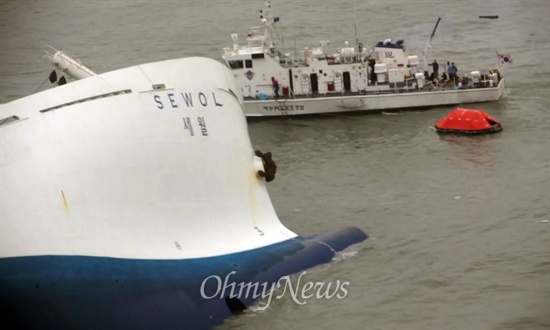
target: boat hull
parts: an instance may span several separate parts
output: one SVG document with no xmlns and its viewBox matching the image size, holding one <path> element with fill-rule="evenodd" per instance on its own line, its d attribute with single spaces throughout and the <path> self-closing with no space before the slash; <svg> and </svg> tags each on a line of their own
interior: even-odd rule
<svg viewBox="0 0 550 330">
<path fill-rule="evenodd" d="M 211 58 L 186 58 L 145 64 L 89 77 L 8 103 L 0 105 L 1 130 L 0 169 L 2 180 L 0 187 L 0 302 L 5 322 L 17 328 L 64 329 L 193 329 L 210 328 L 242 309 L 251 306 L 258 297 L 248 295 L 232 300 L 225 294 L 216 295 L 217 281 L 203 281 L 214 275 L 223 278 L 235 272 L 230 280 L 238 283 L 273 282 L 284 276 L 331 260 L 337 252 L 367 238 L 360 229 L 350 228 L 306 239 L 286 228 L 278 219 L 268 194 L 265 180 L 257 174 L 263 167 L 261 158 L 256 157 L 248 134 L 241 95 L 227 68 Z"/>
<path fill-rule="evenodd" d="M 337 251 L 367 238 L 363 232 L 354 228 L 348 228 L 333 233 L 306 238 L 301 237 L 253 250 L 228 255 L 206 258 L 172 260 L 128 259 L 82 256 L 37 256 L 0 259 L 1 278 L 0 283 L 0 300 L 5 322 L 21 329 L 207 329 L 219 324 L 244 308 L 250 307 L 256 300 L 253 293 L 239 292 L 238 283 L 260 284 L 259 296 L 262 284 L 266 283 L 269 288 L 283 276 L 301 271 L 316 265 L 331 261 Z M 227 282 L 220 290 L 219 283 L 211 275 L 215 275 Z M 228 298 L 234 292 L 237 300 Z M 235 292 L 231 291 L 231 285 L 236 286 Z M 275 304 L 275 296 L 270 302 Z"/>
<path fill-rule="evenodd" d="M 252 117 L 291 116 L 356 112 L 373 112 L 389 110 L 420 108 L 439 106 L 498 101 L 503 95 L 505 91 L 505 79 L 503 78 L 496 87 L 423 91 L 415 91 L 389 92 L 347 95 L 332 95 L 328 94 L 311 97 L 282 98 L 265 100 L 245 100 L 245 116 Z"/>
</svg>

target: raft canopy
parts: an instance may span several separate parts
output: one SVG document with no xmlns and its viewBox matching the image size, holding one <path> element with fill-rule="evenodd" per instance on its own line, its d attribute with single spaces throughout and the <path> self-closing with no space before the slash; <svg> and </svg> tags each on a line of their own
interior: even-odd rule
<svg viewBox="0 0 550 330">
<path fill-rule="evenodd" d="M 435 125 L 436 130 L 441 133 L 465 133 L 469 134 L 497 132 L 502 130 L 501 123 L 489 114 L 482 110 L 461 108 L 457 108 L 449 113 L 446 117 L 438 121 Z"/>
</svg>

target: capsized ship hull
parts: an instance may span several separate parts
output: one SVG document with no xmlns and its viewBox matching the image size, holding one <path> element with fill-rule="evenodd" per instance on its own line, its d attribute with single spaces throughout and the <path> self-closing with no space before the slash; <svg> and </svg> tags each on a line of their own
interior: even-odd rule
<svg viewBox="0 0 550 330">
<path fill-rule="evenodd" d="M 353 227 L 320 236 L 305 238 L 301 237 L 260 248 L 228 255 L 205 258 L 164 260 L 142 259 L 128 259 L 82 256 L 38 256 L 1 259 L 2 279 L 0 286 L 0 295 L 4 312 L 8 319 L 19 328 L 61 329 L 87 328 L 100 329 L 157 329 L 161 328 L 188 329 L 210 328 L 231 317 L 243 307 L 250 307 L 262 292 L 262 284 L 267 283 L 269 288 L 282 277 L 332 260 L 336 251 L 367 238 L 363 232 Z M 231 283 L 259 284 L 257 291 L 248 294 L 238 286 L 232 291 Z M 219 287 L 220 283 L 213 275 L 224 281 L 228 278 L 228 286 Z M 237 301 L 231 300 L 232 294 L 238 296 Z M 275 304 L 275 297 L 270 304 Z"/>
<path fill-rule="evenodd" d="M 148 328 L 210 328 L 235 313 L 235 305 L 248 307 L 255 301 L 249 296 L 230 302 L 225 295 L 206 300 L 201 293 L 201 285 L 208 276 L 217 275 L 223 278 L 233 271 L 235 282 L 273 282 L 284 276 L 331 260 L 335 253 L 364 240 L 367 236 L 358 228 L 348 228 L 324 235 L 307 238 L 299 236 L 282 225 L 273 208 L 263 179 L 256 173 L 263 168 L 261 159 L 255 156 L 248 134 L 243 108 L 243 99 L 229 71 L 217 61 L 201 58 L 188 58 L 140 65 L 86 78 L 0 106 L 1 160 L 1 197 L 0 302 L 8 321 L 20 328 Z M 217 289 L 216 282 L 207 281 L 203 288 L 207 293 Z"/>
</svg>

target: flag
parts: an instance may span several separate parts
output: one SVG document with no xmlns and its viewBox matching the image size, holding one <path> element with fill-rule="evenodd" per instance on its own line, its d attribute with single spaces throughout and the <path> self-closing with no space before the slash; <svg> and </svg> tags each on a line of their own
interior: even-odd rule
<svg viewBox="0 0 550 330">
<path fill-rule="evenodd" d="M 500 65 L 511 64 L 512 64 L 512 59 L 510 55 L 503 54 L 499 54 L 497 53 L 499 57 L 499 61 Z"/>
</svg>

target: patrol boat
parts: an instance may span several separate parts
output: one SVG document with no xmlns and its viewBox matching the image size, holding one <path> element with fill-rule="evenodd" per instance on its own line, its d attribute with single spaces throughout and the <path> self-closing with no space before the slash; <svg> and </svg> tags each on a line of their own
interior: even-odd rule
<svg viewBox="0 0 550 330">
<path fill-rule="evenodd" d="M 59 83 L 57 87 L 0 105 L 0 171 L 2 178 L 0 189 L 0 299 L 5 323 L 19 329 L 209 329 L 255 304 L 262 297 L 255 288 L 269 287 L 285 276 L 330 261 L 344 249 L 367 238 L 359 228 L 347 227 L 320 235 L 300 236 L 286 228 L 277 217 L 266 188 L 266 181 L 273 179 L 274 167 L 266 168 L 274 161 L 262 158 L 269 153 L 255 152 L 248 135 L 242 95 L 229 70 L 221 62 L 205 58 L 184 58 L 140 65 L 96 75 L 57 57 L 58 63 L 87 74 L 78 81 Z M 247 290 L 237 290 L 242 283 Z"/>
<path fill-rule="evenodd" d="M 281 38 L 276 28 L 279 18 L 273 15 L 270 1 L 265 1 L 265 9 L 260 11 L 260 25 L 250 29 L 246 36 L 246 44 L 240 44 L 238 34 L 231 34 L 233 45 L 224 49 L 222 57 L 227 66 L 231 69 L 244 97 L 246 117 L 307 115 L 346 112 L 363 112 L 485 102 L 500 100 L 505 90 L 505 80 L 498 69 L 473 71 L 453 82 L 443 80 L 439 77 L 428 77 L 427 54 L 440 20 L 438 20 L 421 57 L 407 53 L 403 40 L 393 41 L 389 39 L 379 42 L 370 50 L 358 41 L 354 46 L 347 43 L 335 52 L 329 52 L 326 41 L 320 42 L 319 46 L 304 49 L 299 54 L 283 53 Z M 280 86 L 279 97 L 275 95 L 271 80 L 273 76 Z M 257 95 L 268 95 L 267 99 L 259 99 Z"/>
</svg>

